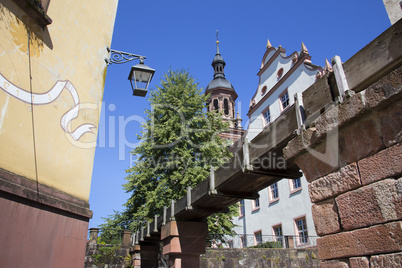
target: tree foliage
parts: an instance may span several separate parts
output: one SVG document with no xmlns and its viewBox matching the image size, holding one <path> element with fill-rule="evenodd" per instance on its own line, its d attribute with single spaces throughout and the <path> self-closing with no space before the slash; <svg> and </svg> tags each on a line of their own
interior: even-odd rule
<svg viewBox="0 0 402 268">
<path fill-rule="evenodd" d="M 205 107 L 208 97 L 204 95 L 192 76 L 186 71 L 174 71 L 170 70 L 164 76 L 156 90 L 150 92 L 149 101 L 152 109 L 146 110 L 146 119 L 142 126 L 141 134 L 136 137 L 142 142 L 131 152 L 136 160 L 134 166 L 127 170 L 129 174 L 123 187 L 131 196 L 125 204 L 125 210 L 109 217 L 101 227 L 107 229 L 135 229 L 144 219 L 152 219 L 154 215 L 159 215 L 165 206 L 169 207 L 171 200 L 180 200 L 185 194 L 188 186 L 194 187 L 200 182 L 208 177 L 211 166 L 217 168 L 225 162 L 230 156 L 227 146 L 227 142 L 217 135 L 228 127 L 222 121 L 221 113 L 207 112 Z M 210 233 L 231 233 L 234 226 L 230 219 L 238 212 L 233 207 L 228 214 L 214 214 L 208 220 Z"/>
</svg>

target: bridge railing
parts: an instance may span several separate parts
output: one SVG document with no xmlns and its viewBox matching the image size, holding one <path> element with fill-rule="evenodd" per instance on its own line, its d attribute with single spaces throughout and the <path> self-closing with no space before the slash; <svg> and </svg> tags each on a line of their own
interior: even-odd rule
<svg viewBox="0 0 402 268">
<path fill-rule="evenodd" d="M 131 244 L 131 234 L 132 232 L 128 230 L 116 229 L 94 228 L 90 228 L 88 231 L 88 243 L 93 244 L 97 244 L 120 245 L 127 245 Z"/>
</svg>

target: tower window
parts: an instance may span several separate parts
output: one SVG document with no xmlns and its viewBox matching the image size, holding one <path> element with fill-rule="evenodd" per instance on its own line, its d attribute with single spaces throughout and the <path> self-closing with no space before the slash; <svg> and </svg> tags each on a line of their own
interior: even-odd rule
<svg viewBox="0 0 402 268">
<path fill-rule="evenodd" d="M 219 109 L 219 103 L 218 99 L 214 99 L 213 103 L 214 107 L 214 110 L 218 111 Z"/>
<path fill-rule="evenodd" d="M 229 115 L 229 109 L 228 100 L 226 99 L 224 99 L 224 111 L 225 115 Z"/>
<path fill-rule="evenodd" d="M 216 68 L 216 73 L 222 73 L 223 71 L 223 66 L 219 65 L 217 65 Z"/>
</svg>

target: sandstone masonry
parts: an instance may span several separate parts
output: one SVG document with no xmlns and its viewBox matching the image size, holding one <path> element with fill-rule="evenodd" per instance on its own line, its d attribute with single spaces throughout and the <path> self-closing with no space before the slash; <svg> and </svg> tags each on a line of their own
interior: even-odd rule
<svg viewBox="0 0 402 268">
<path fill-rule="evenodd" d="M 354 89 L 347 91 L 343 101 L 329 106 L 312 122 L 307 125 L 307 129 L 288 143 L 284 150 L 284 156 L 289 161 L 293 161 L 301 168 L 310 184 L 309 189 L 316 232 L 321 237 L 317 240 L 318 256 L 322 261 L 320 266 L 325 268 L 334 267 L 399 267 L 402 262 L 402 189 L 402 69 L 400 65 L 364 88 Z M 346 75 L 352 79 L 353 72 Z"/>
</svg>

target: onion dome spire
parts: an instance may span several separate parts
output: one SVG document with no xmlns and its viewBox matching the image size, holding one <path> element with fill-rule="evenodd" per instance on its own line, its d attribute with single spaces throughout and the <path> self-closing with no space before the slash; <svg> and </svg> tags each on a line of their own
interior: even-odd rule
<svg viewBox="0 0 402 268">
<path fill-rule="evenodd" d="M 218 31 L 216 37 L 217 37 L 216 46 L 217 44 L 216 50 L 216 54 L 213 60 L 212 65 L 214 69 L 214 78 L 222 77 L 223 78 L 225 77 L 224 72 L 224 68 L 226 64 L 221 55 L 219 50 L 219 46 Z"/>
</svg>

